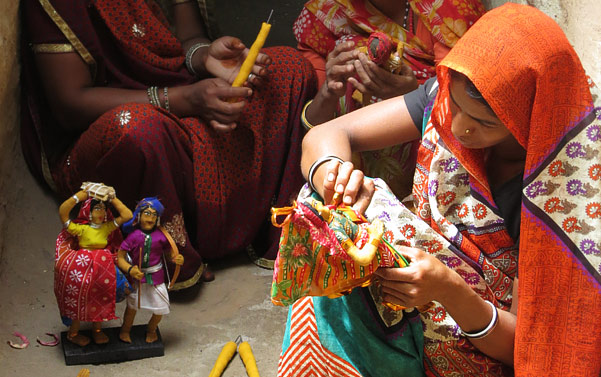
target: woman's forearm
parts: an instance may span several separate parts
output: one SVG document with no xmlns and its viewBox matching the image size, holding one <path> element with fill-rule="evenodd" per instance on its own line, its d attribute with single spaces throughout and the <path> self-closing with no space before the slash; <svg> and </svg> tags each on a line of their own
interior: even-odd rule
<svg viewBox="0 0 601 377">
<path fill-rule="evenodd" d="M 326 122 L 335 118 L 339 97 L 338 97 L 327 89 L 327 82 L 322 85 L 322 86 L 309 106 L 307 107 L 305 115 L 307 120 L 311 125 L 316 126 Z"/>
<path fill-rule="evenodd" d="M 477 332 L 487 327 L 491 321 L 493 314 L 491 306 L 486 303 L 477 293 L 472 290 L 458 274 L 451 272 L 454 275 L 451 282 L 448 287 L 448 294 L 439 301 L 445 308 L 447 312 L 455 321 L 463 331 L 470 333 Z M 479 339 L 469 338 L 470 342 L 483 353 L 508 365 L 513 365 L 513 358 L 516 318 L 515 314 L 497 308 L 498 316 L 498 321 L 496 327 L 486 336 Z"/>
<path fill-rule="evenodd" d="M 303 174 L 306 177 L 311 164 L 320 157 L 328 155 L 334 155 L 346 160 L 350 160 L 352 152 L 380 149 L 419 138 L 419 131 L 415 126 L 402 97 L 395 97 L 360 109 L 322 124 L 310 130 L 303 140 L 303 152 L 301 166 Z"/>
</svg>

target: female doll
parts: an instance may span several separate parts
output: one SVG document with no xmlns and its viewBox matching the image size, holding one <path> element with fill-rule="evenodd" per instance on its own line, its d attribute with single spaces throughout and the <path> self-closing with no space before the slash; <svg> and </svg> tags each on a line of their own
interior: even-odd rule
<svg viewBox="0 0 601 377">
<path fill-rule="evenodd" d="M 94 194 L 83 189 L 62 203 L 59 209 L 59 215 L 64 228 L 57 238 L 55 261 L 55 282 L 54 289 L 63 322 L 70 326 L 67 336 L 68 340 L 80 346 L 86 346 L 90 341 L 89 337 L 79 334 L 80 321 L 93 322 L 93 339 L 96 344 L 108 343 L 108 337 L 101 331 L 101 322 L 115 319 L 116 290 L 117 286 L 113 251 L 121 239 L 121 234 L 116 230 L 125 222 L 132 218 L 132 212 L 111 192 L 105 201 L 90 196 Z M 77 218 L 73 221 L 68 217 L 75 204 L 85 201 L 81 207 Z M 119 212 L 118 218 L 113 218 L 107 207 L 108 202 Z"/>
</svg>

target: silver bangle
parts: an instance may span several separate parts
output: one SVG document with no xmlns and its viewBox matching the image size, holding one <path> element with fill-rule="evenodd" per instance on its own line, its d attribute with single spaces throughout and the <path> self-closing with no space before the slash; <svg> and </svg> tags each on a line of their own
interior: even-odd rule
<svg viewBox="0 0 601 377">
<path fill-rule="evenodd" d="M 495 328 L 498 322 L 498 310 L 492 302 L 485 300 L 486 303 L 491 306 L 493 311 L 493 315 L 489 323 L 483 330 L 473 333 L 466 332 L 460 329 L 462 335 L 468 338 L 473 339 L 479 339 L 484 337 L 490 334 Z"/>
<path fill-rule="evenodd" d="M 78 198 L 75 194 L 71 197 L 75 200 L 75 204 L 78 204 L 80 200 Z"/>
<path fill-rule="evenodd" d="M 200 42 L 191 46 L 186 53 L 185 62 L 186 67 L 189 72 L 194 76 L 198 76 L 198 74 L 194 69 L 192 65 L 192 59 L 194 54 L 201 48 L 206 47 L 211 45 L 211 43 L 201 42 Z"/>
<path fill-rule="evenodd" d="M 308 177 L 308 182 L 310 186 L 313 191 L 317 192 L 317 190 L 314 185 L 313 182 L 313 178 L 316 171 L 322 164 L 329 161 L 334 160 L 338 161 L 341 164 L 345 163 L 342 159 L 336 156 L 332 155 L 327 155 L 329 156 L 323 156 L 316 160 L 311 166 L 309 170 Z"/>
<path fill-rule="evenodd" d="M 69 224 L 70 226 L 71 221 L 70 219 L 66 221 L 63 225 L 65 229 L 68 228 Z"/>
</svg>

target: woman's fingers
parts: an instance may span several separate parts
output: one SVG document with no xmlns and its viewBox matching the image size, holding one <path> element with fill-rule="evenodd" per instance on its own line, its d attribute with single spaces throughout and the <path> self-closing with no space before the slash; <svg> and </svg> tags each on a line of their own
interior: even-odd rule
<svg viewBox="0 0 601 377">
<path fill-rule="evenodd" d="M 212 128 L 218 133 L 222 134 L 227 133 L 233 131 L 236 127 L 236 123 L 229 123 L 227 124 L 221 123 L 215 120 L 212 120 L 209 122 Z"/>
<path fill-rule="evenodd" d="M 352 205 L 353 209 L 355 209 L 359 213 L 364 214 L 367 208 L 371 202 L 373 195 L 375 191 L 375 185 L 373 180 L 368 179 L 364 179 L 362 188 L 359 192 L 356 198 L 355 204 Z"/>
<path fill-rule="evenodd" d="M 338 171 L 341 164 L 335 160 L 330 160 L 325 166 L 326 170 L 323 183 L 324 199 L 326 203 L 330 202 L 335 192 L 336 178 L 338 175 Z"/>
<path fill-rule="evenodd" d="M 327 56 L 327 61 L 332 61 L 336 60 L 343 61 L 347 60 L 352 59 L 352 52 L 354 49 L 355 43 L 350 41 L 338 44 Z"/>
</svg>

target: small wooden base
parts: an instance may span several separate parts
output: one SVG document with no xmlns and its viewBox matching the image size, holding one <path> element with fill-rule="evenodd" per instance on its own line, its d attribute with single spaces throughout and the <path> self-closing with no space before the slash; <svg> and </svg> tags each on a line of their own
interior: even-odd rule
<svg viewBox="0 0 601 377">
<path fill-rule="evenodd" d="M 133 326 L 130 334 L 132 343 L 128 343 L 122 342 L 119 338 L 120 327 L 107 328 L 103 328 L 103 332 L 109 337 L 109 343 L 98 345 L 93 342 L 92 337 L 91 330 L 87 330 L 80 331 L 81 334 L 89 337 L 91 341 L 87 346 L 81 347 L 67 340 L 67 331 L 61 333 L 61 337 L 66 365 L 93 364 L 100 364 L 113 363 L 146 358 L 164 356 L 164 347 L 159 329 L 157 329 L 158 340 L 153 343 L 146 343 L 146 324 Z"/>
</svg>

